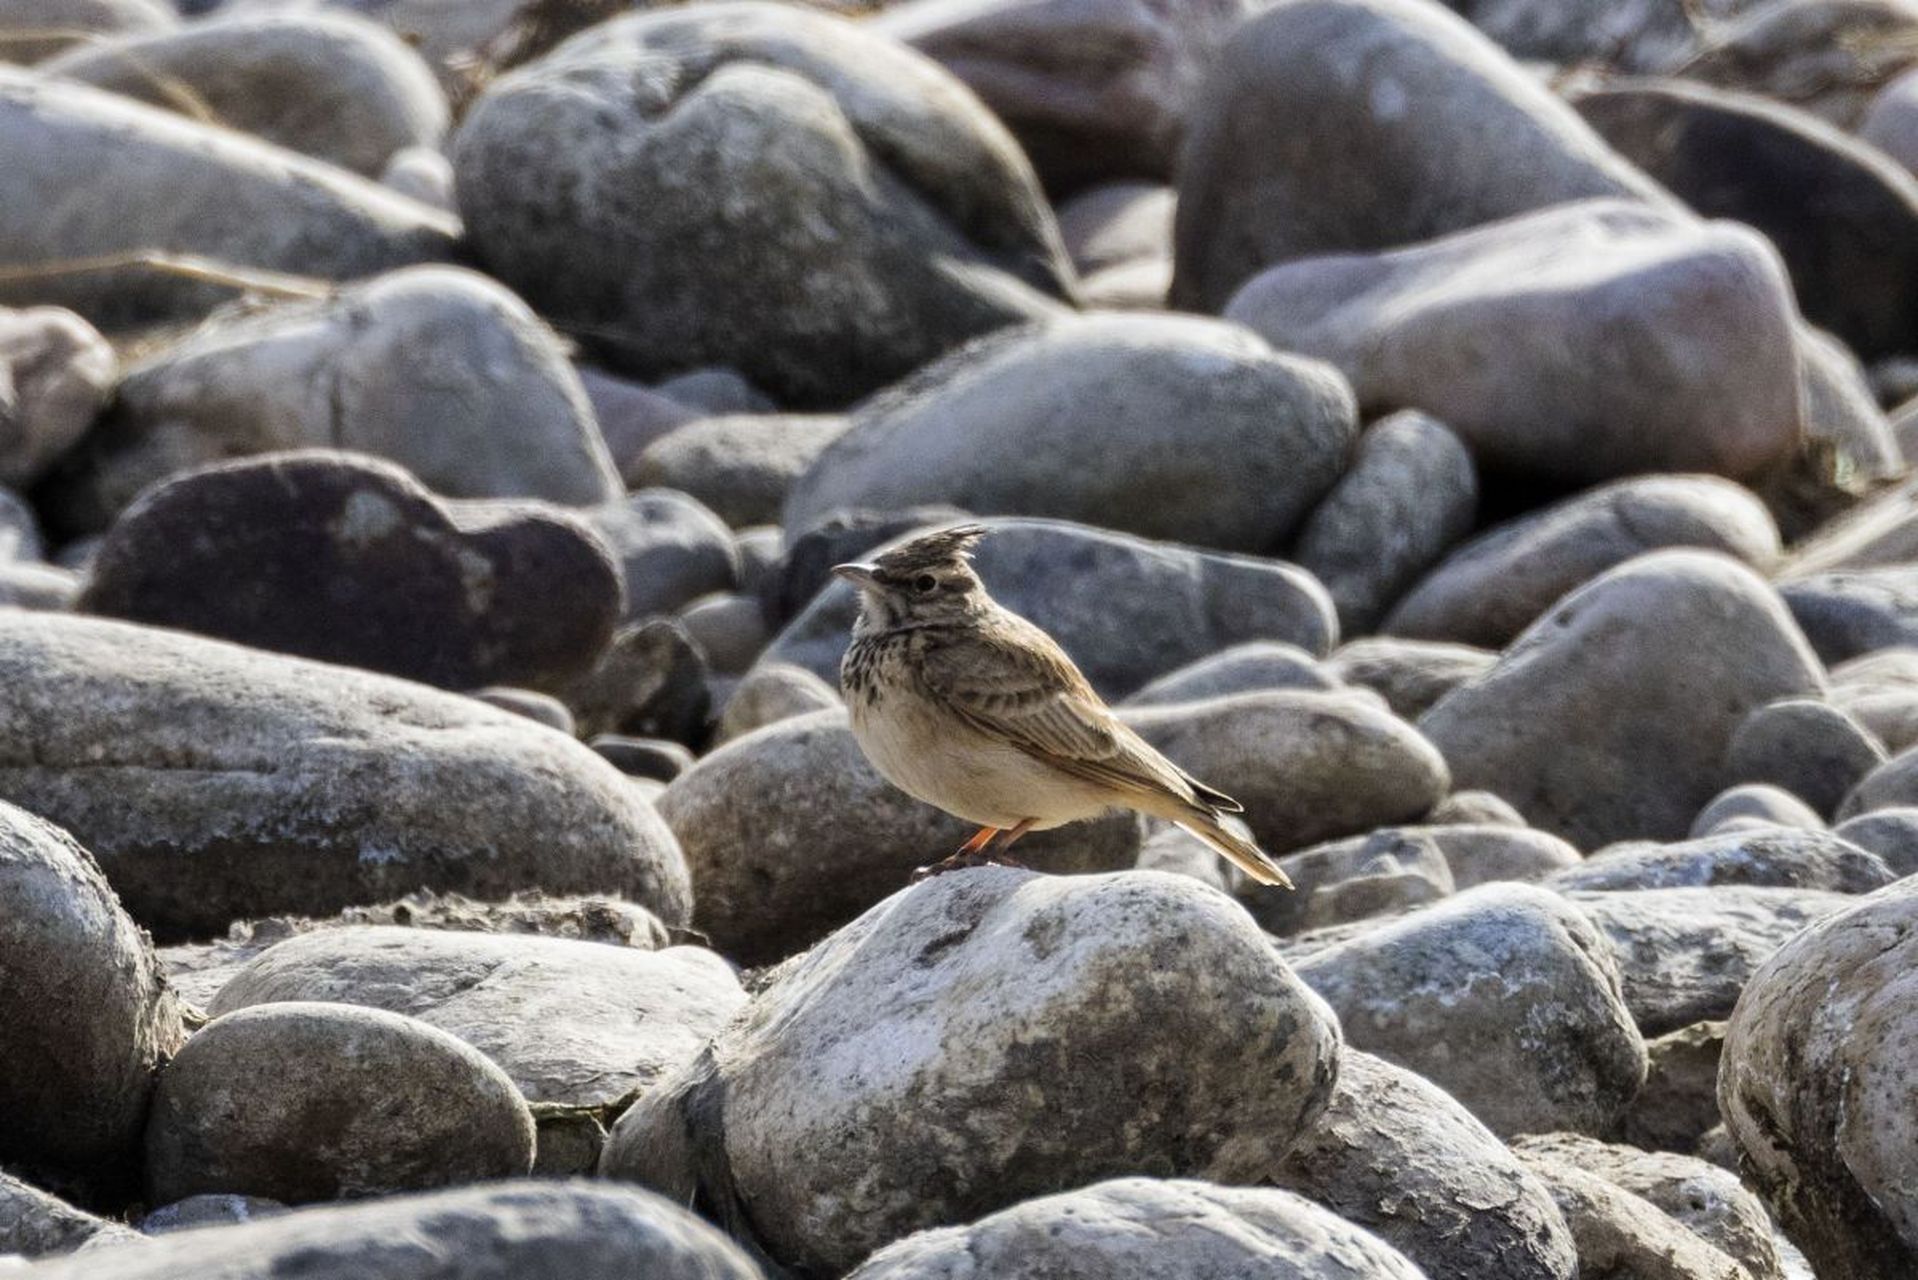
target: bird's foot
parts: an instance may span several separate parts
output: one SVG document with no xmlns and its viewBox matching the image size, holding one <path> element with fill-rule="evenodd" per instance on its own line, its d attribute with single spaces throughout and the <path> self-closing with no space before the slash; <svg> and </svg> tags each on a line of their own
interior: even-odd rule
<svg viewBox="0 0 1918 1280">
<path fill-rule="evenodd" d="M 994 852 L 983 849 L 964 849 L 938 862 L 916 868 L 911 877 L 911 883 L 917 883 L 953 871 L 988 866 L 998 866 L 1012 869 L 1029 870 L 1025 865 L 1009 857 L 1002 852 Z"/>
</svg>

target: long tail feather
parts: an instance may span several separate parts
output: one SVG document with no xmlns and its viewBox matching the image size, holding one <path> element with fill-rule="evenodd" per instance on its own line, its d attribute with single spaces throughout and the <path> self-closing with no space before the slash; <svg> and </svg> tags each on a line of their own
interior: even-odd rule
<svg viewBox="0 0 1918 1280">
<path fill-rule="evenodd" d="M 1293 883 L 1276 862 L 1257 845 L 1244 821 L 1228 814 L 1203 815 L 1195 814 L 1174 819 L 1178 825 L 1206 843 L 1260 884 L 1293 889 Z"/>
</svg>

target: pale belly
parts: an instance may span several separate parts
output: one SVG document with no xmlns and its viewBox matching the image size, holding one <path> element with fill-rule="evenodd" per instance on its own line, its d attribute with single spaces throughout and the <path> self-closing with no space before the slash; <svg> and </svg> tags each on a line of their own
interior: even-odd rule
<svg viewBox="0 0 1918 1280">
<path fill-rule="evenodd" d="M 855 700 L 851 716 L 853 731 L 866 755 L 881 775 L 909 795 L 978 825 L 1007 829 L 1031 819 L 1034 829 L 1045 829 L 1096 816 L 1112 806 L 1108 793 L 928 709 L 921 700 L 910 694 L 893 694 L 868 707 Z"/>
</svg>

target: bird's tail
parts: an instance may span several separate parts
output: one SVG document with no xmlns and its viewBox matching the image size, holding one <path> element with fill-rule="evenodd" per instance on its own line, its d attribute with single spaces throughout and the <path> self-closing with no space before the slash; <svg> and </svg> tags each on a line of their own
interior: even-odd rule
<svg viewBox="0 0 1918 1280">
<path fill-rule="evenodd" d="M 1292 889 L 1294 885 L 1281 867 L 1258 846 L 1244 821 L 1230 814 L 1213 812 L 1203 814 L 1194 812 L 1175 819 L 1176 824 L 1206 843 L 1260 884 Z"/>
</svg>

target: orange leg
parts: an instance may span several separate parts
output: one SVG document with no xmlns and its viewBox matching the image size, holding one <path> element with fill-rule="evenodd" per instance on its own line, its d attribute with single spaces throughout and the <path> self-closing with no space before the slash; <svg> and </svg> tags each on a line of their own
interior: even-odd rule
<svg viewBox="0 0 1918 1280">
<path fill-rule="evenodd" d="M 990 826 L 982 826 L 952 857 L 956 859 L 981 852 L 1000 834 L 1000 829 Z"/>
<path fill-rule="evenodd" d="M 998 848 L 1002 850 L 1031 829 L 1035 820 L 1028 819 L 1006 830 L 987 826 L 983 827 L 956 852 L 940 862 L 916 870 L 912 878 L 915 882 L 947 871 L 982 865 L 1000 865 L 1016 867 L 1021 865 L 1005 858 L 992 856 L 991 851 L 995 841 L 1000 837 Z"/>
</svg>

